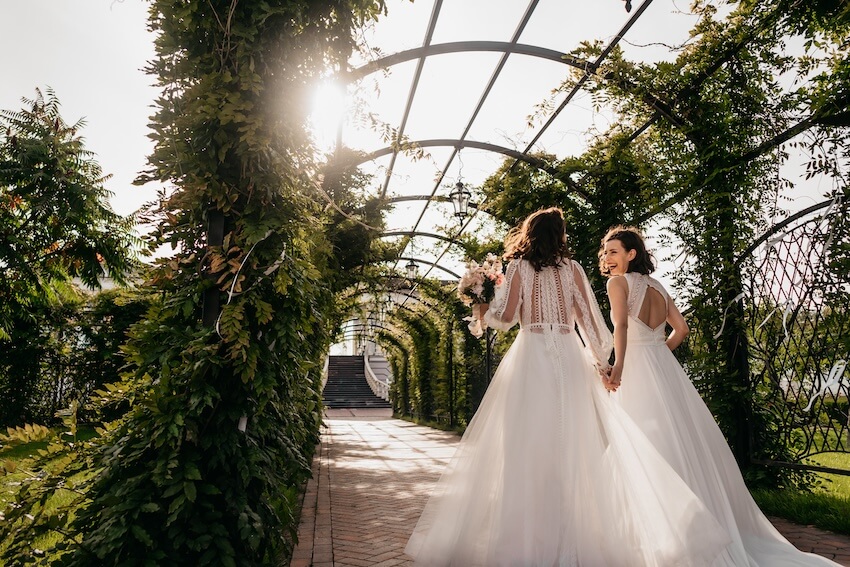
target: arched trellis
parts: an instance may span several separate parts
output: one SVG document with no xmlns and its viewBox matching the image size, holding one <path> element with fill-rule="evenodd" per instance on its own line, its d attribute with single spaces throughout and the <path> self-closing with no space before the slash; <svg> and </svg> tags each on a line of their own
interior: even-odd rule
<svg viewBox="0 0 850 567">
<path fill-rule="evenodd" d="M 404 302 L 393 301 L 392 303 L 394 308 L 403 309 L 417 316 L 422 317 L 431 312 L 435 307 L 434 303 L 429 302 L 407 290 L 396 288 L 387 285 L 381 288 L 373 290 L 358 290 L 354 293 L 360 294 L 364 294 L 374 291 L 405 297 Z M 349 325 L 350 323 L 364 320 L 359 317 L 354 316 L 341 323 L 340 328 L 345 336 L 346 329 L 357 325 Z M 405 302 L 410 299 L 427 307 L 427 311 L 421 312 L 405 305 Z M 396 277 L 387 275 L 382 277 L 386 279 L 393 279 Z M 376 309 L 379 306 L 375 305 Z"/>
<path fill-rule="evenodd" d="M 653 116 L 647 121 L 645 125 L 637 129 L 626 143 L 628 143 L 643 132 L 651 123 L 661 118 L 667 119 L 674 127 L 680 127 L 681 122 L 678 117 L 670 112 L 670 108 L 675 105 L 658 104 L 664 101 L 654 100 L 656 101 L 648 101 L 654 110 Z M 415 85 L 421 71 L 421 65 L 425 58 L 431 55 L 436 54 L 438 50 L 430 51 L 428 46 L 435 22 L 435 16 L 432 16 L 432 20 L 426 40 L 426 45 L 421 48 L 416 50 L 412 50 L 408 53 L 409 57 L 405 59 L 407 56 L 396 58 L 402 60 L 410 60 L 415 58 L 418 56 L 420 59 L 420 64 L 417 70 L 417 74 L 414 80 L 414 85 L 411 89 L 411 96 L 415 89 Z M 713 64 L 707 69 L 705 73 L 698 74 L 694 80 L 687 87 L 683 92 L 686 92 L 690 89 L 692 89 L 707 77 L 711 75 L 722 63 L 719 59 L 717 65 Z M 402 121 L 402 127 L 398 129 L 399 134 L 398 139 L 403 142 L 394 148 L 389 149 L 393 155 L 394 160 L 396 152 L 401 150 L 407 143 L 403 137 L 404 127 L 407 117 L 407 113 L 409 110 L 410 104 L 408 104 L 408 108 L 405 112 L 405 117 Z M 753 152 L 763 152 L 765 147 L 768 147 L 764 144 L 760 144 L 758 147 L 754 148 L 752 152 L 746 152 L 741 156 L 740 160 L 742 161 L 746 158 L 755 155 Z M 574 93 L 581 87 L 581 83 L 587 78 L 585 76 L 576 86 L 572 93 L 567 98 L 562 106 L 565 106 Z M 650 211 L 650 215 L 655 214 L 660 210 L 669 206 L 671 201 L 667 201 L 661 204 L 657 210 Z M 422 217 L 421 214 L 419 219 L 408 234 L 415 235 Z M 424 196 L 424 200 L 428 202 L 438 200 L 440 200 L 434 196 L 436 195 L 436 186 L 435 189 L 435 193 L 430 196 Z M 616 39 L 612 43 L 612 45 L 617 42 L 627 28 L 634 22 L 634 17 Z M 610 51 L 611 45 L 602 52 L 601 58 L 604 58 Z M 597 66 L 593 66 L 584 70 L 595 73 L 598 67 Z M 457 154 L 460 148 L 455 147 L 455 151 L 449 161 L 450 164 L 451 161 Z M 640 8 L 639 14 L 649 3 L 647 0 Z M 454 239 L 448 238 L 442 238 L 445 242 L 450 242 Z M 383 63 L 387 64 L 392 59 L 386 58 Z M 464 138 L 462 135 L 457 141 L 465 142 Z M 736 52 L 733 45 L 729 52 L 732 53 Z M 605 76 L 600 79 L 607 80 L 613 77 Z M 393 167 L 391 165 L 388 175 L 388 180 Z M 539 137 L 539 136 L 529 145 L 529 149 Z M 686 189 L 691 192 L 695 190 L 693 187 Z M 435 9 L 435 13 L 439 12 L 439 5 Z M 442 257 L 441 255 L 437 260 L 437 264 Z M 623 85 L 626 89 L 630 85 Z M 769 139 L 770 144 L 774 142 Z M 385 182 L 384 190 L 386 190 L 386 184 Z M 411 142 L 412 145 L 417 143 L 415 142 Z M 678 96 L 683 96 L 680 92 Z M 507 50 L 504 54 L 508 55 Z M 439 182 L 442 181 L 442 175 Z M 679 198 L 676 195 L 674 199 Z M 754 246 L 759 245 L 756 242 Z M 425 208 L 429 205 L 426 203 Z M 510 46 L 514 44 L 506 44 Z M 788 132 L 792 131 L 790 128 Z"/>
<path fill-rule="evenodd" d="M 533 45 L 494 41 L 464 41 L 422 46 L 388 55 L 349 71 L 340 73 L 339 77 L 347 82 L 353 82 L 359 80 L 368 75 L 395 65 L 416 59 L 420 59 L 437 55 L 467 52 L 498 52 L 506 54 L 518 54 L 541 58 L 567 65 L 583 70 L 590 70 L 595 69 L 592 62 L 576 58 L 566 53 Z"/>
<path fill-rule="evenodd" d="M 344 329 L 342 340 L 350 340 L 362 337 L 364 332 L 368 333 L 369 331 L 373 331 L 377 329 L 390 333 L 396 336 L 400 336 L 401 334 L 398 329 L 395 329 L 378 324 L 361 324 L 351 325 Z"/>
<path fill-rule="evenodd" d="M 453 149 L 434 186 L 410 232 L 415 233 L 450 167 L 461 148 L 465 146 L 474 147 L 466 138 L 498 78 L 502 72 L 510 55 L 515 54 L 540 58 L 571 66 L 582 71 L 580 78 L 558 107 L 552 113 L 523 151 L 515 152 L 514 159 L 518 160 L 528 156 L 535 144 L 591 76 L 597 75 L 597 70 L 636 21 L 641 17 L 653 0 L 644 0 L 619 31 L 608 43 L 594 61 L 580 60 L 565 53 L 536 46 L 520 44 L 519 40 L 538 4 L 537 0 L 531 0 L 523 14 L 509 42 L 473 41 L 431 45 L 442 6 L 441 2 L 436 2 L 432 11 L 421 47 L 390 55 L 340 74 L 339 78 L 349 82 L 357 81 L 370 74 L 406 61 L 417 61 L 403 115 L 395 134 L 396 140 L 405 141 L 405 130 L 425 62 L 431 56 L 453 53 L 477 51 L 498 52 L 502 54 L 461 135 L 449 144 Z M 380 194 L 385 197 L 401 145 L 386 149 L 391 158 Z M 587 200 L 586 196 L 572 179 L 567 176 L 556 176 L 572 190 Z M 468 219 L 454 237 L 459 235 L 470 224 Z M 438 256 L 437 263 L 446 254 L 448 247 Z M 338 140 L 338 146 L 342 143 L 341 136 Z M 492 145 L 482 149 L 492 149 Z"/>
<path fill-rule="evenodd" d="M 462 323 L 454 316 L 447 319 L 442 308 L 447 306 L 453 314 L 456 307 L 450 303 L 436 303 L 420 296 L 398 290 L 392 280 L 403 278 L 388 274 L 380 277 L 386 280 L 386 287 L 376 286 L 374 281 L 370 289 L 358 289 L 354 293 L 368 293 L 380 303 L 389 298 L 380 299 L 383 293 L 391 293 L 394 297 L 393 308 L 398 310 L 395 317 L 384 318 L 363 313 L 346 321 L 342 326 L 340 341 L 354 341 L 356 349 L 365 344 L 379 344 L 388 357 L 394 358 L 400 356 L 407 360 L 421 360 L 421 353 L 435 353 L 431 348 L 423 350 L 421 345 L 417 346 L 423 328 L 431 329 L 424 334 L 436 333 L 438 344 L 447 345 L 444 362 L 449 374 L 440 374 L 441 378 L 430 377 L 425 383 L 432 386 L 441 385 L 443 394 L 430 398 L 438 412 L 422 413 L 410 409 L 410 400 L 405 393 L 405 384 L 410 384 L 411 374 L 404 369 L 409 362 L 402 363 L 396 358 L 395 364 L 402 364 L 399 368 L 397 399 L 392 400 L 404 413 L 411 410 L 413 415 L 438 421 L 446 420 L 449 425 L 456 425 L 458 419 L 468 421 L 483 396 L 492 371 L 492 347 L 494 335 L 490 334 L 487 342 L 476 350 L 475 346 L 482 343 L 466 332 Z M 424 309 L 405 305 L 397 300 L 400 294 L 421 304 Z M 470 367 L 464 361 L 471 351 L 474 364 Z M 458 334 L 465 335 L 464 341 L 458 344 Z"/>
<path fill-rule="evenodd" d="M 448 274 L 454 278 L 459 279 L 462 277 L 451 270 L 435 262 L 416 257 L 410 256 L 399 256 L 396 260 L 403 261 L 410 261 L 427 264 Z"/>
<path fill-rule="evenodd" d="M 490 143 L 470 140 L 452 139 L 427 139 L 407 142 L 404 147 L 411 148 L 452 147 L 457 152 L 465 148 L 472 148 L 504 155 L 526 163 L 548 174 L 562 182 L 574 193 L 581 197 L 585 202 L 590 202 L 590 198 L 570 176 L 564 175 L 556 168 L 547 162 L 530 154 L 506 147 Z M 330 172 L 359 165 L 389 155 L 395 155 L 399 150 L 399 146 L 391 145 L 350 160 L 342 162 L 336 162 L 327 170 Z M 432 201 L 435 197 L 435 193 L 426 198 Z"/>
<path fill-rule="evenodd" d="M 462 242 L 447 236 L 439 234 L 419 231 L 386 231 L 380 234 L 380 238 L 396 236 L 417 237 L 417 236 L 435 239 L 439 240 L 461 247 L 464 251 L 468 251 L 468 248 Z"/>
</svg>

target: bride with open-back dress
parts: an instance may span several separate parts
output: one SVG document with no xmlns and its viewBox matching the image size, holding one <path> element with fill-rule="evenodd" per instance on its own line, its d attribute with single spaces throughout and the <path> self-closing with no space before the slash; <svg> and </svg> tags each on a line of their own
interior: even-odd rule
<svg viewBox="0 0 850 567">
<path fill-rule="evenodd" d="M 706 507 L 606 392 L 597 367 L 606 366 L 613 342 L 582 268 L 566 255 L 563 217 L 557 208 L 531 214 L 522 227 L 527 247 L 506 246 L 512 258 L 506 268 L 505 280 L 483 317 L 490 326 L 504 330 L 519 322 L 520 331 L 503 359 L 475 415 L 432 494 L 405 550 L 418 565 L 491 566 L 649 566 L 658 567 L 710 565 L 729 542 L 726 532 Z M 561 240 L 548 248 L 557 251 L 556 256 L 535 254 L 535 247 L 554 237 Z"/>
<path fill-rule="evenodd" d="M 819 556 L 799 551 L 780 534 L 760 510 L 748 491 L 730 448 L 706 405 L 671 351 L 681 343 L 688 331 L 685 320 L 663 286 L 648 274 L 655 269 L 639 231 L 630 227 L 613 227 L 603 239 L 600 251 L 600 266 L 604 274 L 611 276 L 608 286 L 615 332 L 615 360 L 611 376 L 617 391 L 616 400 L 651 442 L 654 447 L 712 513 L 731 540 L 712 564 L 717 567 L 781 567 L 834 566 L 838 564 Z M 673 329 L 669 338 L 665 335 L 668 321 Z"/>
</svg>

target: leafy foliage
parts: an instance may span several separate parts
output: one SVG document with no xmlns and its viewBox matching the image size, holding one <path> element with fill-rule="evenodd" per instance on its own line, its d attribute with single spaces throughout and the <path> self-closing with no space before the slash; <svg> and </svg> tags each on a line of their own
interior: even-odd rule
<svg viewBox="0 0 850 567">
<path fill-rule="evenodd" d="M 806 178 L 824 174 L 846 187 L 848 131 L 835 126 L 847 124 L 848 60 L 846 47 L 850 10 L 839 2 L 810 3 L 743 1 L 721 22 L 712 4 L 696 1 L 693 8 L 701 17 L 675 61 L 652 64 L 628 61 L 615 47 L 587 84 L 596 105 L 609 105 L 619 118 L 581 157 L 548 162 L 561 172 L 552 178 L 535 174 L 525 164 L 507 164 L 483 186 L 490 212 L 511 226 L 537 208 L 554 205 L 564 207 L 570 239 L 579 262 L 594 266 L 598 239 L 611 224 L 643 224 L 652 219 L 667 227 L 667 242 L 682 247 L 684 260 L 674 276 L 684 302 L 689 303 L 692 333 L 687 364 L 751 480 L 765 485 L 796 481 L 773 472 L 749 467 L 751 457 L 785 460 L 789 451 L 775 431 L 779 424 L 764 402 L 762 389 L 754 382 L 747 355 L 748 339 L 740 304 L 734 300 L 742 290 L 743 275 L 737 260 L 757 234 L 767 228 L 769 219 L 780 213 L 778 167 L 789 156 L 781 145 L 791 140 L 811 155 Z M 585 43 L 572 55 L 592 60 L 602 53 L 602 43 Z M 803 36 L 805 53 L 792 57 L 785 48 L 789 36 Z M 584 73 L 575 69 L 552 97 L 573 88 Z M 719 340 L 715 340 L 720 314 L 727 313 Z M 778 77 L 797 76 L 790 90 Z"/>
<path fill-rule="evenodd" d="M 12 563 L 37 560 L 29 536 L 34 530 L 59 530 L 67 537 L 51 551 L 50 562 L 65 565 L 120 564 L 264 565 L 283 560 L 295 532 L 294 513 L 299 484 L 306 478 L 321 419 L 320 372 L 336 315 L 331 282 L 339 280 L 348 250 L 340 246 L 337 259 L 325 233 L 325 216 L 313 179 L 318 168 L 303 122 L 310 84 L 331 66 L 344 62 L 355 44 L 354 28 L 382 14 L 384 2 L 363 0 L 311 4 L 263 1 L 176 3 L 165 0 L 152 2 L 150 25 L 157 33 L 157 57 L 149 66 L 163 90 L 152 124 L 155 149 L 139 182 L 158 180 L 174 184 L 144 211 L 144 219 L 158 223 L 148 247 L 172 244 L 175 255 L 158 261 L 149 282 L 163 297 L 130 332 L 130 341 L 124 348 L 130 367 L 123 383 L 104 387 L 97 402 L 114 405 L 122 395 L 130 397 L 130 410 L 84 449 L 65 453 L 72 463 L 61 470 L 87 470 L 73 514 L 50 519 L 35 513 L 44 502 L 33 490 L 20 495 L 16 509 L 21 512 L 4 532 L 11 542 L 3 554 Z M 208 235 L 210 223 L 224 226 L 220 242 Z M 47 486 L 66 473 L 56 472 L 40 484 Z M 205 327 L 200 318 L 212 318 L 214 325 Z"/>
<path fill-rule="evenodd" d="M 28 422 L 54 420 L 54 412 L 76 396 L 72 379 L 77 331 L 74 320 L 85 299 L 71 284 L 72 278 L 78 278 L 88 287 L 100 287 L 100 278 L 108 275 L 120 284 L 135 265 L 133 247 L 136 241 L 132 231 L 133 219 L 120 217 L 110 209 L 104 183 L 107 178 L 79 135 L 84 122 L 68 125 L 61 116 L 59 100 L 49 88 L 44 95 L 39 89 L 34 99 L 23 99 L 25 106 L 21 111 L 0 111 L 0 281 L 0 344 L 0 424 L 17 425 Z"/>
<path fill-rule="evenodd" d="M 66 124 L 59 112 L 59 100 L 50 88 L 45 95 L 38 89 L 34 99 L 22 99 L 26 107 L 19 111 L 0 110 L 0 278 L 5 283 L 0 289 L 0 341 L 15 334 L 14 320 L 21 322 L 35 308 L 57 302 L 57 285 L 77 276 L 89 287 L 100 287 L 99 278 L 108 275 L 121 284 L 133 263 L 132 247 L 136 241 L 132 233 L 133 218 L 124 218 L 111 211 L 107 201 L 110 194 L 103 185 L 107 178 L 78 133 L 85 123 Z"/>
</svg>

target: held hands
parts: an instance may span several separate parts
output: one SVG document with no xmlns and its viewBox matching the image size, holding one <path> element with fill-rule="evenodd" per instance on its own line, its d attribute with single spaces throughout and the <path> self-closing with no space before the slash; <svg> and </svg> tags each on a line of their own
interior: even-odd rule
<svg viewBox="0 0 850 567">
<path fill-rule="evenodd" d="M 621 377 L 623 369 L 623 365 L 614 363 L 616 364 L 614 366 L 604 369 L 600 369 L 603 386 L 610 392 L 618 389 L 621 383 Z"/>
</svg>

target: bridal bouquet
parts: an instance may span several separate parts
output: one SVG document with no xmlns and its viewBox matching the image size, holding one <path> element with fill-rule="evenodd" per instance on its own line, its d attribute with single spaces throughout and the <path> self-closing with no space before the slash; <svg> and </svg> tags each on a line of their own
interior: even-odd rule
<svg viewBox="0 0 850 567">
<path fill-rule="evenodd" d="M 464 304 L 473 306 L 483 303 L 490 303 L 494 297 L 496 287 L 503 282 L 502 263 L 496 255 L 489 253 L 481 265 L 473 260 L 467 263 L 467 269 L 460 279 L 458 286 L 458 296 Z M 480 319 L 476 317 L 467 317 L 463 320 L 470 321 L 469 328 L 473 335 L 479 338 L 484 334 Z"/>
</svg>

